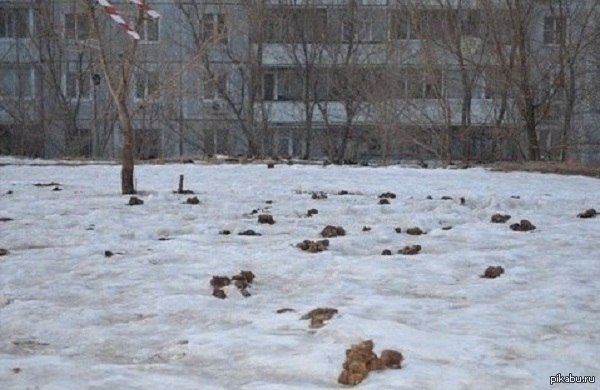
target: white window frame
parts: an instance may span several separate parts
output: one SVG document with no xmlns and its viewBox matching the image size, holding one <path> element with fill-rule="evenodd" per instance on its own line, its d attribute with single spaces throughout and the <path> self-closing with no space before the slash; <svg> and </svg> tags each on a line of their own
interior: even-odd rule
<svg viewBox="0 0 600 390">
<path fill-rule="evenodd" d="M 10 67 L 0 69 L 3 78 L 9 77 L 13 78 L 7 82 L 12 86 L 14 86 L 14 90 L 0 90 L 0 92 L 6 99 L 17 99 L 20 97 L 19 90 L 21 84 L 19 80 L 21 74 L 26 74 L 29 84 L 27 89 L 28 93 L 22 95 L 22 98 L 28 100 L 34 99 L 36 96 L 35 73 L 35 68 L 32 66 L 8 66 Z M 0 86 L 5 83 L 3 81 Z"/>
<path fill-rule="evenodd" d="M 82 72 L 80 73 L 76 71 L 70 71 L 67 69 L 64 76 L 63 83 L 63 89 L 64 95 L 67 100 L 76 101 L 76 100 L 85 101 L 90 101 L 92 98 L 92 87 L 93 89 L 91 73 L 87 72 Z M 69 75 L 73 75 L 76 83 L 75 86 L 75 95 L 72 97 L 69 93 Z M 81 80 L 82 82 L 81 75 L 82 74 L 86 74 L 88 85 L 87 94 L 82 95 Z M 83 81 L 85 82 L 85 78 Z"/>
<path fill-rule="evenodd" d="M 542 41 L 544 45 L 561 45 L 561 40 L 566 39 L 566 30 L 568 21 L 566 17 L 562 16 L 552 15 L 546 15 L 543 20 L 543 32 Z M 547 28 L 547 23 L 549 20 L 551 23 L 551 28 Z M 552 39 L 547 40 L 547 34 L 551 34 Z"/>
<path fill-rule="evenodd" d="M 64 14 L 64 39 L 72 41 L 82 41 L 86 40 L 90 38 L 90 30 L 89 22 L 88 20 L 86 28 L 87 30 L 87 37 L 80 37 L 80 23 L 81 25 L 80 18 L 86 19 L 86 15 L 81 12 L 68 12 Z M 68 37 L 69 33 L 67 29 L 67 20 L 71 15 L 73 18 L 73 26 L 72 37 Z"/>
<path fill-rule="evenodd" d="M 420 13 L 416 16 L 409 13 L 404 9 L 393 9 L 390 13 L 389 26 L 388 30 L 390 35 L 390 40 L 393 41 L 420 40 L 421 38 L 421 34 L 416 28 L 413 18 L 417 17 L 421 18 Z M 401 12 L 404 12 L 405 17 L 401 36 L 398 36 L 398 26 L 396 25 L 398 21 L 396 15 L 402 15 Z M 423 22 L 420 19 L 419 22 Z"/>
<path fill-rule="evenodd" d="M 156 101 L 160 99 L 160 93 L 156 92 L 160 90 L 160 76 L 158 71 L 154 70 L 150 70 L 148 71 L 140 72 L 136 74 L 135 79 L 135 85 L 133 90 L 134 98 L 135 102 L 148 101 Z M 140 89 L 139 88 L 141 79 L 143 82 L 143 88 L 142 95 L 144 96 L 139 96 Z M 156 84 L 153 88 L 151 85 L 152 78 L 156 78 Z M 156 91 L 152 89 L 156 87 Z"/>
<path fill-rule="evenodd" d="M 203 17 L 201 21 L 201 36 L 203 41 L 209 41 L 222 34 L 222 38 L 215 41 L 214 43 L 218 43 L 227 45 L 229 42 L 229 30 L 227 14 L 223 12 L 208 12 L 203 14 Z M 207 32 L 206 30 L 207 24 L 210 24 L 210 29 L 213 31 Z M 225 31 L 218 31 L 222 28 Z M 222 17 L 222 23 L 220 23 L 221 19 Z"/>
<path fill-rule="evenodd" d="M 160 43 L 161 37 L 161 29 L 162 31 L 160 20 L 161 22 L 161 18 L 149 19 L 144 20 L 141 27 L 140 36 L 140 42 L 146 44 L 155 44 Z M 157 34 L 156 39 L 149 39 L 149 23 L 156 23 Z"/>
<path fill-rule="evenodd" d="M 375 27 L 375 21 L 369 18 L 367 19 L 357 19 L 354 33 L 352 39 L 352 43 L 375 43 L 374 37 L 375 33 L 374 31 Z M 344 20 L 341 25 L 341 39 L 342 43 L 349 43 L 350 41 L 347 36 L 347 27 L 350 27 L 352 21 Z"/>
</svg>

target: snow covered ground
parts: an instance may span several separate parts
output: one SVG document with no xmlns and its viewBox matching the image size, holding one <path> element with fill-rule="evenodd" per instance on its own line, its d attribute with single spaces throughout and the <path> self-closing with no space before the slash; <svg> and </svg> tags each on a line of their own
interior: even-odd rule
<svg viewBox="0 0 600 390">
<path fill-rule="evenodd" d="M 600 218 L 581 219 L 574 217 L 586 208 L 600 208 L 600 180 L 586 177 L 490 172 L 480 168 L 465 170 L 278 165 L 272 170 L 263 165 L 145 165 L 136 167 L 137 186 L 145 205 L 127 207 L 128 197 L 119 195 L 119 167 L 115 165 L 37 165 L 3 157 L 0 168 L 0 216 L 14 220 L 0 223 L 0 246 L 11 252 L 0 258 L 0 389 L 303 389 L 336 388 L 346 348 L 360 340 L 373 339 L 376 353 L 386 348 L 400 350 L 406 358 L 403 369 L 372 373 L 359 387 L 366 389 L 465 389 L 546 388 L 552 375 L 600 375 Z M 213 275 L 231 275 L 250 269 L 257 275 L 247 299 L 232 288 L 224 301 L 213 297 L 209 282 Z M 331 239 L 330 250 L 312 255 L 294 246 L 303 239 L 320 239 L 319 233 L 328 223 L 344 227 L 348 235 Z M 340 312 L 321 329 L 310 329 L 301 316 L 315 307 L 335 307 Z M 195 190 L 201 205 L 184 204 L 187 196 L 174 194 L 179 174 L 185 174 L 185 188 Z M 421 254 L 381 256 L 382 249 L 396 251 L 408 244 L 421 244 Z M 527 218 L 538 228 L 532 232 L 513 232 L 508 224 Z M 479 277 L 488 265 L 502 265 L 506 273 L 496 280 Z M 275 225 L 258 225 L 253 209 L 265 209 L 276 221 Z M 499 211 L 513 216 L 507 224 L 490 224 L 490 216 Z M 378 205 L 378 195 L 389 190 L 398 196 L 388 205 Z M 403 231 L 410 226 L 420 226 L 428 234 L 410 237 Z M 311 200 L 311 191 L 326 191 L 329 199 Z M 263 234 L 257 238 L 236 235 L 248 228 Z M 33 184 L 59 182 L 61 191 Z M 304 216 L 309 208 L 318 208 L 318 215 Z M 275 314 L 280 308 L 292 308 L 297 311 Z M 232 235 L 219 235 L 224 228 L 232 231 Z M 106 249 L 118 254 L 105 258 Z"/>
</svg>

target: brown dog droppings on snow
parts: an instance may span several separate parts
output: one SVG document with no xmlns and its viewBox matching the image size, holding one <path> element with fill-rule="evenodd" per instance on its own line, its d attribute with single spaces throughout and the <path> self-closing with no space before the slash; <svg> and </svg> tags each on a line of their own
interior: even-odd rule
<svg viewBox="0 0 600 390">
<path fill-rule="evenodd" d="M 346 358 L 343 364 L 343 370 L 338 378 L 338 383 L 345 385 L 349 385 L 353 386 L 358 384 L 364 380 L 371 371 L 380 371 L 389 368 L 401 368 L 401 363 L 404 359 L 401 353 L 393 350 L 383 350 L 379 358 L 373 351 L 373 340 L 368 340 L 351 346 L 351 348 L 346 350 Z"/>
<path fill-rule="evenodd" d="M 381 352 L 380 359 L 386 368 L 401 368 L 401 364 L 404 359 L 402 354 L 400 352 L 393 350 L 384 350 Z"/>
<path fill-rule="evenodd" d="M 295 310 L 291 308 L 281 308 L 283 309 L 279 309 L 275 312 L 278 314 L 281 314 L 289 312 L 295 312 Z"/>
<path fill-rule="evenodd" d="M 210 282 L 210 285 L 215 288 L 221 288 L 229 285 L 231 282 L 230 278 L 226 276 L 213 276 Z"/>
<path fill-rule="evenodd" d="M 220 289 L 216 288 L 212 290 L 214 291 L 213 292 L 212 295 L 217 298 L 221 299 L 225 299 L 226 297 L 226 295 L 224 291 Z"/>
<path fill-rule="evenodd" d="M 312 197 L 313 200 L 320 200 L 327 199 L 328 197 L 326 193 L 321 191 L 317 191 L 319 192 L 313 192 L 311 197 Z"/>
<path fill-rule="evenodd" d="M 144 204 L 143 200 L 134 196 L 131 196 L 128 203 L 129 206 L 142 205 Z"/>
<path fill-rule="evenodd" d="M 396 194 L 391 192 L 387 192 L 380 194 L 378 197 L 381 199 L 394 199 L 396 198 Z"/>
<path fill-rule="evenodd" d="M 596 217 L 597 213 L 595 209 L 591 208 L 591 209 L 586 210 L 583 212 L 578 214 L 577 216 L 578 218 L 587 219 Z"/>
<path fill-rule="evenodd" d="M 250 229 L 243 231 L 239 233 L 238 234 L 238 235 L 243 236 L 261 236 L 261 234 L 254 231 Z"/>
<path fill-rule="evenodd" d="M 489 278 L 491 279 L 496 278 L 500 276 L 504 273 L 504 271 L 503 267 L 499 266 L 491 266 L 487 267 L 482 276 L 484 278 Z"/>
<path fill-rule="evenodd" d="M 197 205 L 201 203 L 200 202 L 199 199 L 195 196 L 193 197 L 187 198 L 186 203 L 187 204 L 193 205 Z"/>
<path fill-rule="evenodd" d="M 406 233 L 410 235 L 421 235 L 426 233 L 421 229 L 422 228 L 417 227 L 411 227 L 406 230 Z"/>
<path fill-rule="evenodd" d="M 258 217 L 258 223 L 265 224 L 274 224 L 275 222 L 272 215 L 268 214 L 260 214 Z"/>
<path fill-rule="evenodd" d="M 415 255 L 419 253 L 421 251 L 422 247 L 419 245 L 408 245 L 397 252 L 404 255 Z"/>
<path fill-rule="evenodd" d="M 343 227 L 339 226 L 327 225 L 321 232 L 321 236 L 326 238 L 330 238 L 340 236 L 344 236 L 346 233 Z"/>
<path fill-rule="evenodd" d="M 316 253 L 321 252 L 328 249 L 329 244 L 329 240 L 319 240 L 315 241 L 309 240 L 304 240 L 304 241 L 297 244 L 296 246 L 302 250 L 311 253 Z"/>
<path fill-rule="evenodd" d="M 491 221 L 493 223 L 504 223 L 508 221 L 511 217 L 510 215 L 506 214 L 505 215 L 501 214 L 494 214 L 493 216 L 492 214 Z"/>
<path fill-rule="evenodd" d="M 522 232 L 535 230 L 536 226 L 531 223 L 530 221 L 524 219 L 519 222 L 521 223 L 515 223 L 511 225 L 510 224 L 510 229 L 514 231 L 522 231 Z"/>
<path fill-rule="evenodd" d="M 310 320 L 310 328 L 317 329 L 315 328 L 320 328 L 324 326 L 326 321 L 330 320 L 334 315 L 338 313 L 338 310 L 334 308 L 316 308 L 307 313 L 300 318 L 303 320 Z"/>
</svg>

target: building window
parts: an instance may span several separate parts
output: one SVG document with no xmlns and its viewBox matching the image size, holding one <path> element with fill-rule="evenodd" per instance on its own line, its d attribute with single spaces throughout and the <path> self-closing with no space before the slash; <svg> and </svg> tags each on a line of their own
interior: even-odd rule
<svg viewBox="0 0 600 390">
<path fill-rule="evenodd" d="M 159 77 L 158 72 L 151 71 L 149 72 L 141 73 L 136 76 L 135 95 L 136 99 L 144 100 L 149 99 L 156 99 L 159 91 Z"/>
<path fill-rule="evenodd" d="M 303 91 L 303 79 L 293 70 L 282 69 L 263 74 L 263 99 L 266 101 L 298 101 L 302 99 Z"/>
<path fill-rule="evenodd" d="M 270 9 L 269 11 L 270 17 L 266 20 L 265 27 L 266 30 L 265 35 L 265 41 L 268 43 L 279 43 L 289 41 L 289 35 L 290 23 L 291 19 L 289 14 L 286 10 L 282 9 Z"/>
<path fill-rule="evenodd" d="M 404 99 L 441 99 L 444 95 L 444 82 L 443 73 L 440 69 L 424 70 L 416 68 L 400 68 L 396 77 L 397 77 L 397 98 Z"/>
<path fill-rule="evenodd" d="M 428 99 L 440 99 L 443 95 L 443 82 L 442 71 L 435 70 L 433 71 L 424 73 L 423 82 L 423 98 Z"/>
<path fill-rule="evenodd" d="M 223 99 L 226 93 L 227 89 L 227 80 L 226 75 L 222 74 L 212 74 L 214 75 L 204 77 L 203 88 L 203 96 L 204 100 L 214 100 Z"/>
<path fill-rule="evenodd" d="M 294 10 L 292 17 L 291 31 L 290 38 L 297 43 L 312 43 L 325 42 L 327 38 L 327 10 L 323 8 L 317 8 L 313 9 Z"/>
<path fill-rule="evenodd" d="M 266 101 L 271 101 L 275 100 L 275 74 L 273 73 L 267 73 L 263 74 L 263 100 Z"/>
<path fill-rule="evenodd" d="M 327 10 L 323 8 L 306 8 L 298 9 L 285 7 L 278 9 L 269 9 L 269 19 L 265 25 L 266 32 L 265 37 L 266 42 L 271 43 L 310 43 L 325 42 L 327 38 L 327 29 L 328 23 Z"/>
<path fill-rule="evenodd" d="M 79 13 L 69 13 L 65 15 L 65 38 L 72 40 L 85 40 L 89 38 L 89 21 L 85 14 Z"/>
<path fill-rule="evenodd" d="M 554 16 L 544 17 L 544 23 L 543 40 L 544 44 L 559 44 L 564 42 L 565 36 L 566 24 L 566 20 L 564 17 Z"/>
<path fill-rule="evenodd" d="M 65 96 L 70 99 L 89 99 L 91 96 L 91 78 L 89 73 L 85 72 L 67 72 L 65 80 Z"/>
<path fill-rule="evenodd" d="M 217 43 L 228 43 L 228 33 L 225 14 L 219 13 L 207 13 L 203 15 L 202 24 L 202 39 L 205 41 L 211 41 Z"/>
<path fill-rule="evenodd" d="M 34 96 L 34 73 L 32 67 L 13 67 L 11 68 L 0 68 L 0 95 L 16 98 L 29 98 Z"/>
<path fill-rule="evenodd" d="M 391 14 L 391 39 L 396 40 L 401 40 L 418 39 L 418 23 L 414 14 L 405 8 L 400 10 L 393 10 Z"/>
<path fill-rule="evenodd" d="M 158 42 L 160 37 L 160 18 L 154 19 L 148 19 L 144 20 L 141 29 L 140 34 L 142 42 Z"/>
<path fill-rule="evenodd" d="M 0 38 L 25 38 L 29 36 L 30 16 L 30 10 L 25 8 L 10 8 L 0 7 Z"/>
<path fill-rule="evenodd" d="M 348 20 L 342 22 L 342 42 L 347 43 L 351 42 L 360 43 L 374 43 L 383 41 L 383 37 L 377 34 L 375 21 L 371 19 L 363 19 L 361 20 L 356 20 L 352 21 Z"/>
<path fill-rule="evenodd" d="M 481 37 L 482 35 L 482 23 L 481 12 L 478 10 L 468 10 L 463 12 L 461 16 L 461 31 L 464 36 Z"/>
</svg>

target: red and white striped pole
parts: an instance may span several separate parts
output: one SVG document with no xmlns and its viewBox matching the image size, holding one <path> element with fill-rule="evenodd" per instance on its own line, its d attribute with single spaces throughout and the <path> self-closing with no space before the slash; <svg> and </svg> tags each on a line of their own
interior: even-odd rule
<svg viewBox="0 0 600 390">
<path fill-rule="evenodd" d="M 135 4 L 139 6 L 137 7 L 144 12 L 149 16 L 154 19 L 160 18 L 160 14 L 156 11 L 151 9 L 145 0 L 129 0 L 130 2 Z"/>
<path fill-rule="evenodd" d="M 122 18 L 114 6 L 110 4 L 107 0 L 98 0 L 98 3 L 103 7 L 104 11 L 132 37 L 137 40 L 141 39 L 140 38 L 139 34 Z"/>
</svg>

